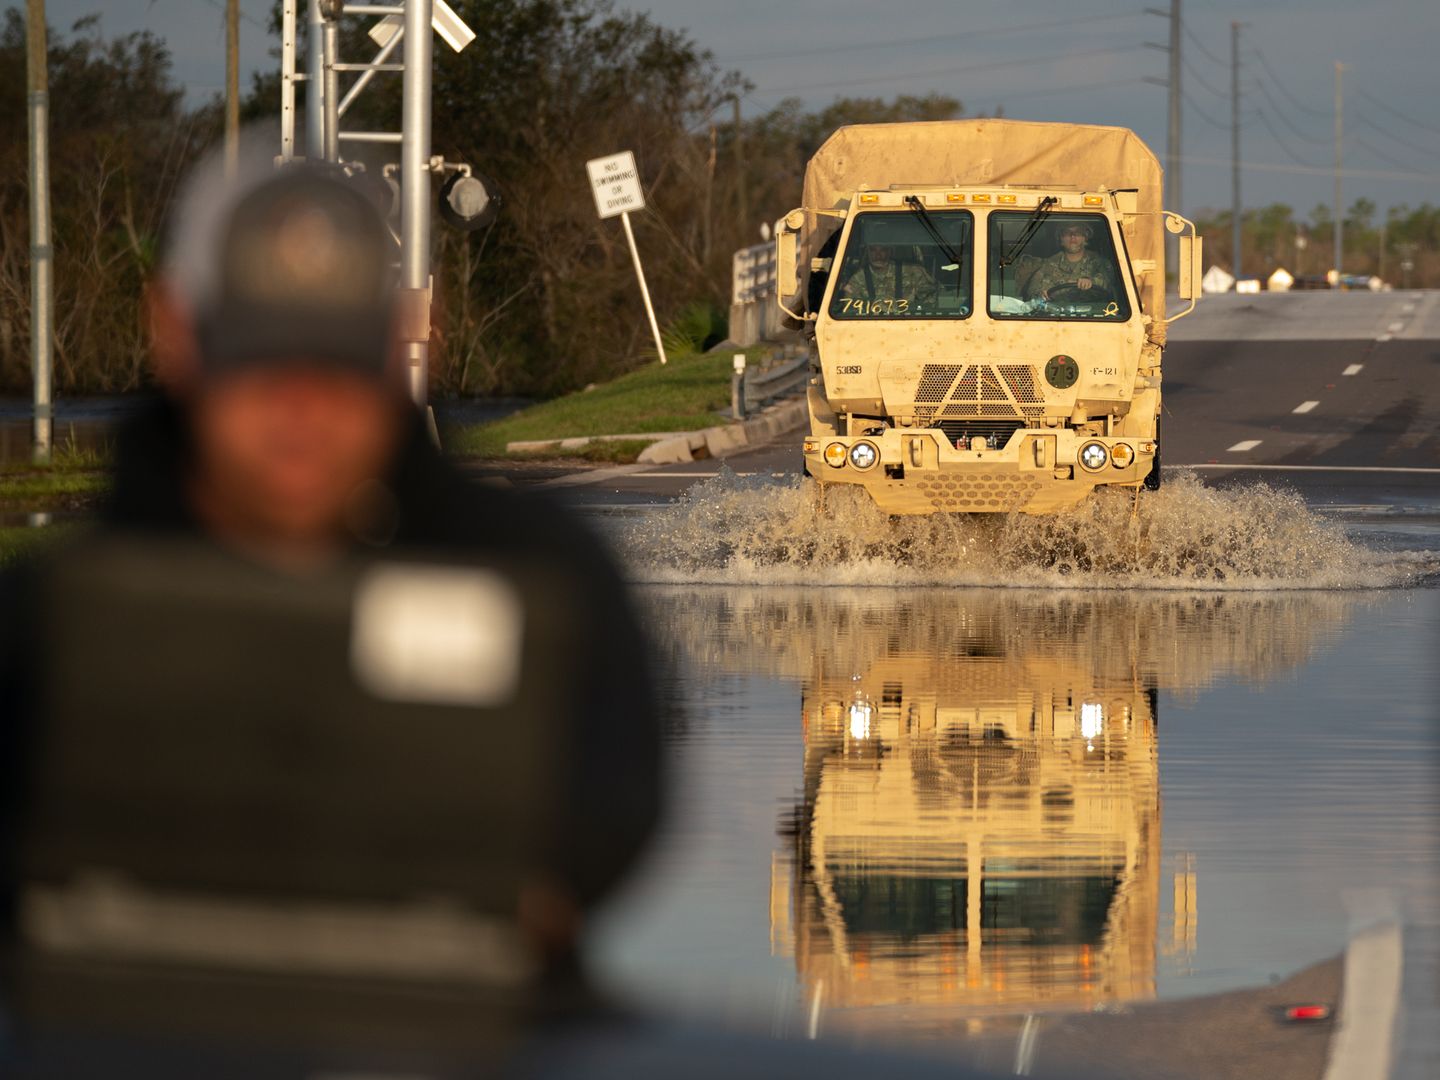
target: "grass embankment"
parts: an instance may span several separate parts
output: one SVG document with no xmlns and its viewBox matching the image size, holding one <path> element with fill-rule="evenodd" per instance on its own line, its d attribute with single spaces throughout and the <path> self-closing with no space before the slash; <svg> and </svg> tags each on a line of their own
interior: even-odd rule
<svg viewBox="0 0 1440 1080">
<path fill-rule="evenodd" d="M 105 454 L 64 448 L 56 450 L 51 465 L 17 463 L 0 466 L 0 515 L 39 513 L 81 514 L 93 508 L 107 488 L 109 482 Z M 18 526 L 0 526 L 0 568 L 8 565 L 41 546 L 52 542 L 68 530 L 69 526 L 52 524 L 42 527 Z"/>
<path fill-rule="evenodd" d="M 96 503 L 109 484 L 107 455 L 99 451 L 58 448 L 53 454 L 51 463 L 47 465 L 16 463 L 0 465 L 0 512 L 72 511 L 88 509 Z"/>
<path fill-rule="evenodd" d="M 740 349 L 672 359 L 665 367 L 655 363 L 613 381 L 539 404 L 492 423 L 447 429 L 443 440 L 447 451 L 458 456 L 494 457 L 537 456 L 507 454 L 506 445 L 511 442 L 616 434 L 632 434 L 694 430 L 726 422 L 716 411 L 729 405 L 733 355 Z M 568 454 L 602 461 L 633 461 L 648 442 L 628 441 L 592 444 L 583 451 Z"/>
</svg>

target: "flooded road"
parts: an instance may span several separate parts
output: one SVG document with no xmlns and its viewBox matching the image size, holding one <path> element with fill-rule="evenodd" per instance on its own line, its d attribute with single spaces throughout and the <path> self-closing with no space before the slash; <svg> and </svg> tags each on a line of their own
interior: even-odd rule
<svg viewBox="0 0 1440 1080">
<path fill-rule="evenodd" d="M 1350 534 L 1295 505 L 1237 493 L 1194 506 L 1183 527 L 1159 514 L 1134 524 L 1148 554 L 1138 561 L 1113 544 L 1086 544 L 1088 520 L 1010 523 L 1028 543 L 1025 566 L 1007 564 L 974 532 L 868 546 L 858 518 L 851 545 L 822 550 L 806 542 L 804 501 L 729 489 L 712 517 L 699 505 L 661 510 L 624 534 L 646 620 L 672 665 L 667 688 L 679 711 L 669 742 L 675 777 L 670 823 L 641 876 L 607 913 L 591 949 L 606 980 L 652 1008 L 797 1035 L 844 1032 L 911 1040 L 974 1036 L 1027 1015 L 1090 1011 L 1267 985 L 1342 952 L 1366 912 L 1390 911 L 1412 931 L 1406 980 L 1435 975 L 1440 914 L 1440 745 L 1434 663 L 1440 614 L 1435 536 Z M 1252 528 L 1228 537 L 1225 513 L 1250 516 Z M 1411 1002 L 1416 1018 L 1431 1016 L 1434 993 Z M 973 588 L 987 577 L 1029 588 Z"/>
<path fill-rule="evenodd" d="M 1070 1008 L 1258 985 L 1344 950 L 1355 891 L 1386 889 L 1412 920 L 1432 922 L 1440 835 L 1433 672 L 1440 593 L 1034 594 L 1003 591 L 668 589 L 643 592 L 649 624 L 672 653 L 682 718 L 670 740 L 676 775 L 671 827 L 625 902 L 612 911 L 596 950 L 613 979 L 655 1004 L 803 1025 L 818 1001 L 822 1027 L 861 1019 L 868 1027 L 945 1029 L 986 1012 Z"/>
</svg>

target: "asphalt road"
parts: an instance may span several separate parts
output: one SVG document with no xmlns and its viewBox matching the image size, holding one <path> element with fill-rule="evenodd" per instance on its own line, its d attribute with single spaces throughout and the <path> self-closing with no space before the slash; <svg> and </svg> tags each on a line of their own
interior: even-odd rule
<svg viewBox="0 0 1440 1080">
<path fill-rule="evenodd" d="M 1196 467 L 1209 482 L 1223 485 L 1257 479 L 1298 489 L 1315 507 L 1362 517 L 1440 520 L 1440 292 L 1314 293 L 1207 296 L 1195 314 L 1174 324 L 1165 357 L 1165 409 L 1160 432 L 1164 466 Z M 662 467 L 628 466 L 562 476 L 556 471 L 529 476 L 564 491 L 568 500 L 590 509 L 637 507 L 670 500 L 722 467 L 716 460 Z M 728 458 L 723 464 L 740 474 L 794 474 L 801 468 L 797 434 Z"/>
</svg>

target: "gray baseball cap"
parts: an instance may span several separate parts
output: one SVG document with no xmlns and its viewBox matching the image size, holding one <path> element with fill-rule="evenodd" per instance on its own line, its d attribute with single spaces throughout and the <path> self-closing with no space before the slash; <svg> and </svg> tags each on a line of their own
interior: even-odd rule
<svg viewBox="0 0 1440 1080">
<path fill-rule="evenodd" d="M 191 310 L 204 373 L 215 374 L 251 366 L 321 366 L 381 375 L 389 358 L 397 315 L 396 272 L 397 247 L 376 205 L 340 172 L 301 163 L 275 168 L 271 159 L 245 160 L 231 179 L 209 161 L 196 170 L 175 211 L 165 263 L 166 278 Z"/>
</svg>

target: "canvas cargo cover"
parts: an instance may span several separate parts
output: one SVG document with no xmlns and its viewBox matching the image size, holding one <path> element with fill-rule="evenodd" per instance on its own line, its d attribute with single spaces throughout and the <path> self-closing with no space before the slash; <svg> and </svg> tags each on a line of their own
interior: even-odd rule
<svg viewBox="0 0 1440 1080">
<path fill-rule="evenodd" d="M 857 190 L 884 190 L 893 187 L 1039 186 L 1052 185 L 1092 190 L 1137 188 L 1141 217 L 1126 224 L 1124 231 L 1131 259 L 1156 259 L 1157 272 L 1152 276 L 1146 306 L 1148 311 L 1163 311 L 1164 256 L 1162 210 L 1162 170 L 1157 158 L 1132 130 L 1117 127 L 988 119 L 843 126 L 832 134 L 810 160 L 804 180 L 803 206 L 810 210 L 842 207 Z"/>
</svg>

